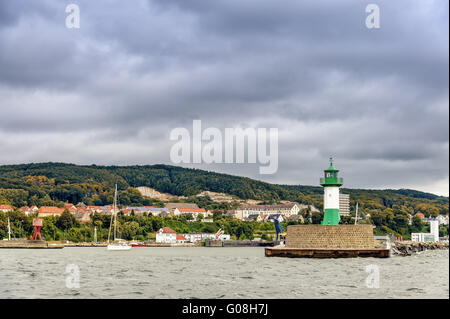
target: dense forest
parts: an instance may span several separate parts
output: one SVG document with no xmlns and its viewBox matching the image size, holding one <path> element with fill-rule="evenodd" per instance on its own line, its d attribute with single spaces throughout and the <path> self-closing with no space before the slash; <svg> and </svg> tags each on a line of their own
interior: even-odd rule
<svg viewBox="0 0 450 319">
<path fill-rule="evenodd" d="M 131 166 L 83 166 L 60 163 L 41 163 L 4 166 L 0 166 L 0 204 L 5 203 L 18 207 L 25 205 L 43 205 L 70 202 L 74 204 L 81 202 L 92 205 L 106 205 L 112 202 L 113 189 L 116 182 L 120 192 L 119 196 L 123 205 L 148 204 L 150 200 L 142 197 L 135 187 L 146 186 L 153 188 L 158 191 L 175 195 L 192 196 L 206 190 L 234 195 L 242 199 L 253 199 L 265 202 L 276 202 L 282 200 L 289 200 L 307 204 L 312 204 L 321 209 L 323 189 L 318 186 L 284 185 L 275 185 L 247 178 L 195 169 L 190 169 L 165 165 Z M 350 194 L 352 204 L 359 202 L 361 208 L 370 209 L 403 208 L 409 212 L 423 212 L 427 214 L 443 214 L 448 213 L 448 197 L 444 197 L 413 190 L 373 190 L 347 189 L 343 188 L 341 192 Z"/>
<path fill-rule="evenodd" d="M 203 191 L 209 191 L 230 194 L 242 199 L 254 199 L 264 203 L 276 203 L 282 200 L 287 200 L 312 205 L 322 210 L 323 190 L 321 186 L 277 185 L 242 177 L 195 169 L 190 169 L 166 165 L 126 166 L 84 166 L 60 163 L 38 163 L 0 166 L 0 204 L 8 204 L 17 208 L 26 205 L 51 205 L 62 206 L 66 201 L 75 204 L 82 202 L 88 205 L 104 205 L 112 203 L 114 186 L 117 182 L 119 193 L 119 205 L 150 205 L 161 206 L 165 204 L 155 199 L 142 197 L 136 187 L 147 186 L 162 192 L 187 197 L 186 201 L 195 202 L 202 208 L 222 211 L 236 207 L 232 204 L 212 202 L 208 197 L 196 197 L 195 195 Z M 357 201 L 362 213 L 371 215 L 370 222 L 376 225 L 381 232 L 394 231 L 398 233 L 407 233 L 409 216 L 419 212 L 427 216 L 436 216 L 440 214 L 448 214 L 449 206 L 449 198 L 408 189 L 388 190 L 344 189 L 341 192 L 350 194 L 352 215 Z"/>
</svg>

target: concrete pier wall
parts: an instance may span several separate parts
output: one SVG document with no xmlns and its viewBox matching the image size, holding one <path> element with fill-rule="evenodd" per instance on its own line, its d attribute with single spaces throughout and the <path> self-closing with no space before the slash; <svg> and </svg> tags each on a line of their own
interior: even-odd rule
<svg viewBox="0 0 450 319">
<path fill-rule="evenodd" d="M 291 225 L 287 227 L 286 248 L 290 248 L 313 249 L 317 248 L 326 249 L 371 249 L 375 247 L 375 242 L 373 234 L 373 229 L 372 225 Z"/>
</svg>

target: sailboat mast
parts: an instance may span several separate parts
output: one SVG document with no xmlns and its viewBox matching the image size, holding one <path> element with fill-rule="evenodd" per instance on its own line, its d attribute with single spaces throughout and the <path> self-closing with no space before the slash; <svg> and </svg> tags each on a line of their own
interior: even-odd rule
<svg viewBox="0 0 450 319">
<path fill-rule="evenodd" d="M 8 216 L 8 239 L 10 242 L 11 238 L 11 230 L 10 223 L 10 219 Z"/>
<path fill-rule="evenodd" d="M 113 208 L 114 214 L 114 240 L 116 240 L 117 216 L 117 184 L 115 186 L 114 204 Z"/>
<path fill-rule="evenodd" d="M 117 183 L 115 186 L 115 190 L 113 204 L 113 210 L 111 214 L 110 225 L 108 235 L 108 243 L 109 245 L 111 234 L 111 232 L 113 220 L 114 217 L 114 224 L 115 222 L 115 207 L 116 199 L 117 187 Z M 115 239 L 115 235 L 114 233 L 114 237 Z M 115 225 L 114 226 L 115 228 Z"/>
</svg>

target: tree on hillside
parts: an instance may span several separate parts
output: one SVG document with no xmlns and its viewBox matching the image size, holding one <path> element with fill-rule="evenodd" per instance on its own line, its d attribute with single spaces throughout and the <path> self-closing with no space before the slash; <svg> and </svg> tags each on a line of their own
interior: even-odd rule
<svg viewBox="0 0 450 319">
<path fill-rule="evenodd" d="M 57 222 L 57 226 L 61 229 L 66 230 L 70 228 L 74 225 L 75 221 L 75 218 L 66 208 L 59 218 Z"/>
<path fill-rule="evenodd" d="M 421 232 L 424 225 L 424 224 L 419 216 L 415 216 L 412 218 L 412 222 L 411 229 L 412 227 L 412 232 Z"/>
<path fill-rule="evenodd" d="M 139 225 L 137 222 L 133 221 L 129 222 L 125 222 L 122 227 L 121 229 L 122 237 L 125 239 L 129 240 L 133 239 L 136 235 L 139 229 Z"/>
</svg>

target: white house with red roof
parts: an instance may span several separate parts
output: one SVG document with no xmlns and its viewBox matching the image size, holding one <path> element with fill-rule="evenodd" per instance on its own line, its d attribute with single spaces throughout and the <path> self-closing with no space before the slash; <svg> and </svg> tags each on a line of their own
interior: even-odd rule
<svg viewBox="0 0 450 319">
<path fill-rule="evenodd" d="M 163 227 L 156 232 L 156 242 L 159 243 L 177 243 L 177 232 L 172 229 L 168 227 Z"/>
<path fill-rule="evenodd" d="M 9 212 L 14 210 L 12 206 L 8 205 L 0 205 L 0 212 Z"/>
</svg>

